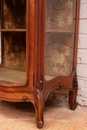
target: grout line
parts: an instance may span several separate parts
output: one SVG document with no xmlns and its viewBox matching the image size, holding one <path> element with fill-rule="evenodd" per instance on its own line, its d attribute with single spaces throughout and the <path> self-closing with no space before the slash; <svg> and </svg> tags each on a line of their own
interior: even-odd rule
<svg viewBox="0 0 87 130">
<path fill-rule="evenodd" d="M 87 108 L 87 105 L 82 105 L 79 103 L 77 104 L 81 107 L 83 107 Z"/>
</svg>

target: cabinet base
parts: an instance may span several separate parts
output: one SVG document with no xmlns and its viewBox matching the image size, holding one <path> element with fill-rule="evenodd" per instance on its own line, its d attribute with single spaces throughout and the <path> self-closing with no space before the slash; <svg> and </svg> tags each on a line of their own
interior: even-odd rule
<svg viewBox="0 0 87 130">
<path fill-rule="evenodd" d="M 37 120 L 37 128 L 41 129 L 43 127 L 44 123 L 44 121 L 41 121 Z"/>
</svg>

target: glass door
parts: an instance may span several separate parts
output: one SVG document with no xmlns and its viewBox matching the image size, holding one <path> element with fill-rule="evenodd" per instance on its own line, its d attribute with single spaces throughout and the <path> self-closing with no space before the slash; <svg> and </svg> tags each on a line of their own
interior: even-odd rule
<svg viewBox="0 0 87 130">
<path fill-rule="evenodd" d="M 1 61 L 0 66 L 0 81 L 8 83 L 25 83 L 26 81 L 26 0 L 0 0 L 0 51 L 1 53 L 0 57 Z"/>
<path fill-rule="evenodd" d="M 73 60 L 74 44 L 74 40 L 75 22 L 75 12 L 76 0 L 46 0 L 46 48 L 45 65 L 45 79 L 48 81 L 59 76 L 69 76 L 71 74 L 73 67 Z"/>
</svg>

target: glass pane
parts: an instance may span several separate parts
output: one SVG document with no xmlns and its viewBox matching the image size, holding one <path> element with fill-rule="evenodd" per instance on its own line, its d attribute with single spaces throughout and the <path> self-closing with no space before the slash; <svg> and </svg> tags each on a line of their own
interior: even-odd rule
<svg viewBox="0 0 87 130">
<path fill-rule="evenodd" d="M 2 81 L 10 83 L 25 83 L 26 81 L 26 32 L 0 32 L 0 81 Z M 5 29 L 25 29 L 26 27 L 26 0 L 0 0 L 0 28 Z"/>
<path fill-rule="evenodd" d="M 2 64 L 0 66 L 0 80 L 2 81 L 16 83 L 24 83 L 26 80 L 26 33 L 24 32 L 5 32 L 7 33 L 2 33 L 2 39 L 4 39 L 0 41 L 2 41 Z"/>
<path fill-rule="evenodd" d="M 73 55 L 74 39 L 75 21 L 75 0 L 46 0 L 47 5 L 46 12 L 46 49 L 45 66 L 45 76 L 46 80 L 50 80 L 56 77 L 61 76 L 69 76 L 71 74 L 73 65 Z"/>
<path fill-rule="evenodd" d="M 46 27 L 47 31 L 51 30 L 55 31 L 58 30 L 64 32 L 74 32 L 74 27 L 73 29 L 74 25 L 74 11 L 75 13 L 74 9 L 75 10 L 74 6 L 75 4 L 75 0 L 45 0 L 47 1 L 47 5 L 46 12 L 47 10 L 46 15 Z"/>
<path fill-rule="evenodd" d="M 25 29 L 26 27 L 26 0 L 3 0 L 3 2 L 2 6 L 4 6 L 4 8 L 3 13 L 4 11 L 3 16 L 4 14 L 3 21 L 4 21 L 3 26 L 4 29 Z"/>
</svg>

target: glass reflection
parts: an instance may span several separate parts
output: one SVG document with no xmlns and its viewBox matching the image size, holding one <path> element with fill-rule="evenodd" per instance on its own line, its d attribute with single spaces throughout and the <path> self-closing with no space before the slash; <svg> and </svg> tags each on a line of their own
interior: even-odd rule
<svg viewBox="0 0 87 130">
<path fill-rule="evenodd" d="M 58 76 L 69 76 L 71 74 L 73 65 L 73 56 L 74 38 L 74 33 L 75 27 L 74 29 L 75 21 L 75 4 L 76 0 L 61 0 L 63 1 L 57 0 L 47 0 L 46 17 L 46 49 L 45 66 L 45 76 L 46 80 L 50 80 Z"/>
<path fill-rule="evenodd" d="M 16 83 L 24 83 L 26 80 L 26 33 L 16 32 L 17 33 L 13 32 L 7 32 L 9 33 L 5 32 L 7 33 L 2 33 L 3 37 L 3 47 L 2 45 L 3 49 L 2 48 L 3 52 L 2 59 L 3 60 L 2 64 L 0 66 L 0 80 L 2 81 Z"/>
<path fill-rule="evenodd" d="M 26 0 L 0 0 L 0 30 L 1 28 L 0 37 L 0 81 L 3 81 L 7 83 L 25 83 L 26 81 L 26 32 L 14 32 L 14 29 L 25 29 L 26 27 Z M 13 30 L 9 32 L 9 29 L 13 29 Z"/>
<path fill-rule="evenodd" d="M 5 29 L 25 29 L 26 27 L 26 0 L 3 0 L 4 8 L 4 25 L 3 25 Z"/>
</svg>

